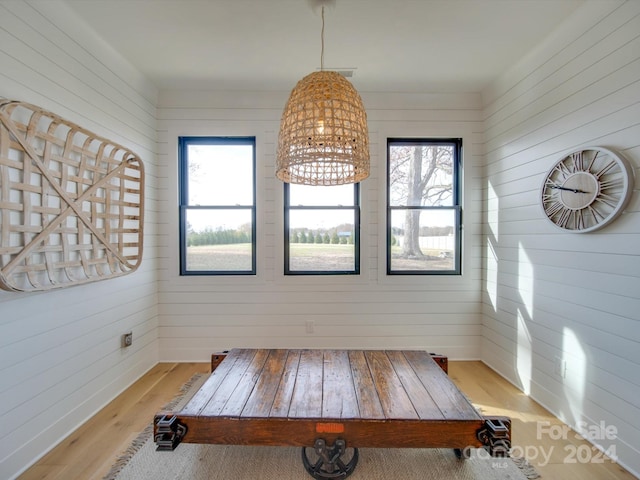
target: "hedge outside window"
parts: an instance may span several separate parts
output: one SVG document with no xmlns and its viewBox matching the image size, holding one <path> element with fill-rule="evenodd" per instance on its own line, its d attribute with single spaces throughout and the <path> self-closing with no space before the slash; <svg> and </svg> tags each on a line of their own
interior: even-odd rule
<svg viewBox="0 0 640 480">
<path fill-rule="evenodd" d="M 179 137 L 180 208 L 180 275 L 256 275 L 256 224 L 255 137 Z"/>
<path fill-rule="evenodd" d="M 312 186 L 296 184 L 284 184 L 285 204 L 285 275 L 316 275 L 359 274 L 360 265 L 359 226 L 360 222 L 359 199 L 359 184 L 348 184 L 337 186 Z"/>
</svg>

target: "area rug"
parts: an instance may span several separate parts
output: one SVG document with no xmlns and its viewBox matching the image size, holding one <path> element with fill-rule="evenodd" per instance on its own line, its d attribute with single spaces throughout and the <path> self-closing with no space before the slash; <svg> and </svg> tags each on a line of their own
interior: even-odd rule
<svg viewBox="0 0 640 480">
<path fill-rule="evenodd" d="M 303 467 L 300 447 L 261 447 L 221 445 L 180 444 L 174 452 L 157 452 L 152 437 L 152 429 L 150 425 L 116 463 L 104 480 L 240 480 L 249 479 L 272 480 L 306 480 L 312 478 Z M 526 462 L 506 458 L 490 458 L 480 449 L 473 449 L 471 458 L 459 461 L 451 449 L 426 449 L 360 448 L 359 461 L 350 479 L 357 480 L 385 480 L 391 478 L 410 480 L 523 480 L 540 477 Z M 180 409 L 203 382 L 208 375 L 195 376 L 177 397 L 165 409 Z"/>
</svg>

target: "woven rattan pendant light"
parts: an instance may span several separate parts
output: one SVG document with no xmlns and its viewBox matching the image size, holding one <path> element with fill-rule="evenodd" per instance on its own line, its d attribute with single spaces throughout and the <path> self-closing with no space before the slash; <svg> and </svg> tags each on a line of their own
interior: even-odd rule
<svg viewBox="0 0 640 480">
<path fill-rule="evenodd" d="M 324 48 L 324 6 L 322 6 L 322 40 L 321 69 L 304 77 L 293 89 L 283 111 L 278 142 L 276 176 L 281 180 L 288 183 L 329 186 L 360 182 L 368 177 L 370 168 L 368 131 L 366 113 L 359 94 L 348 80 L 335 71 L 325 71 L 323 62 Z"/>
</svg>

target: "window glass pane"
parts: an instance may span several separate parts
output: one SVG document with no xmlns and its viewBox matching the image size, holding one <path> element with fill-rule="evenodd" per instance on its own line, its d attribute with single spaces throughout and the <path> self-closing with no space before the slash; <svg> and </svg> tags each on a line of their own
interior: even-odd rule
<svg viewBox="0 0 640 480">
<path fill-rule="evenodd" d="M 252 271 L 252 209 L 186 209 L 186 270 L 191 271 Z"/>
<path fill-rule="evenodd" d="M 391 145 L 389 149 L 389 201 L 391 206 L 453 206 L 455 201 L 453 193 L 453 183 L 455 152 L 455 144 L 431 144 L 425 143 L 410 145 Z"/>
<path fill-rule="evenodd" d="M 290 206 L 302 205 L 307 206 L 336 206 L 340 205 L 347 206 L 354 206 L 354 188 L 352 184 L 348 184 L 336 186 L 312 186 L 296 184 L 289 184 Z"/>
<path fill-rule="evenodd" d="M 255 230 L 255 137 L 179 137 L 180 185 L 180 275 L 256 275 Z"/>
<path fill-rule="evenodd" d="M 300 210 L 290 209 L 289 214 L 289 271 L 296 271 L 326 272 L 333 271 L 355 271 L 355 249 L 354 210 Z"/>
<path fill-rule="evenodd" d="M 187 163 L 188 175 L 188 205 L 253 205 L 253 145 L 243 145 L 189 144 L 188 149 L 188 159 Z"/>
<path fill-rule="evenodd" d="M 456 231 L 455 227 L 455 209 L 420 210 L 400 209 L 393 209 L 391 213 L 391 236 L 390 240 L 391 250 L 390 262 L 391 270 L 407 271 L 440 270 L 455 270 Z"/>
</svg>

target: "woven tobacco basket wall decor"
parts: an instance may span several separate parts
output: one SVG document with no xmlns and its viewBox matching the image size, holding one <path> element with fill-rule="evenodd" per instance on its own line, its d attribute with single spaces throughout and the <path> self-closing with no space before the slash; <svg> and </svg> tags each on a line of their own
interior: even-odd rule
<svg viewBox="0 0 640 480">
<path fill-rule="evenodd" d="M 141 159 L 129 150 L 82 128 L 34 105 L 0 98 L 0 288 L 12 291 L 48 290 L 121 276 L 135 271 L 141 263 L 143 246 L 144 171 Z"/>
</svg>

